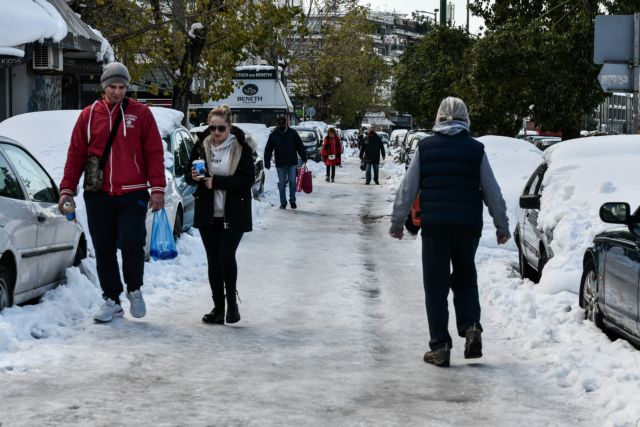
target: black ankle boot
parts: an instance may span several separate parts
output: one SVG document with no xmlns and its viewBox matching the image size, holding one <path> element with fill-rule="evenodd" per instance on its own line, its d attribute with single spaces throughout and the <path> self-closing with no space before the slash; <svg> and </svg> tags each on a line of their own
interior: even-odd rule
<svg viewBox="0 0 640 427">
<path fill-rule="evenodd" d="M 209 313 L 204 315 L 202 319 L 203 322 L 213 324 L 224 324 L 225 318 L 225 316 L 224 309 L 219 309 L 214 307 L 212 311 Z"/>
<path fill-rule="evenodd" d="M 226 296 L 227 309 L 226 318 L 226 323 L 237 323 L 241 319 L 238 307 L 237 300 L 240 300 L 238 292 L 235 288 L 227 289 Z"/>
<path fill-rule="evenodd" d="M 227 311 L 226 316 L 226 322 L 231 324 L 233 323 L 237 323 L 241 318 L 238 307 L 237 302 L 233 301 L 228 303 Z"/>
</svg>

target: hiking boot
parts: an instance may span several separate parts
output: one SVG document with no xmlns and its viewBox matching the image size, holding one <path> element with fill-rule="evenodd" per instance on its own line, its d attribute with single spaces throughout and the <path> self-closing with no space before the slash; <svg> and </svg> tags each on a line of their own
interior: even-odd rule
<svg viewBox="0 0 640 427">
<path fill-rule="evenodd" d="M 379 182 L 378 181 L 374 181 L 375 183 L 375 185 L 379 185 Z"/>
<path fill-rule="evenodd" d="M 132 292 L 127 293 L 127 297 L 130 302 L 130 314 L 135 318 L 143 318 L 146 314 L 146 306 L 142 294 L 140 290 L 137 290 Z"/>
<path fill-rule="evenodd" d="M 424 356 L 424 361 L 427 363 L 432 364 L 439 367 L 450 367 L 450 355 L 451 347 L 447 342 L 443 347 L 433 350 L 426 352 Z"/>
<path fill-rule="evenodd" d="M 121 305 L 110 299 L 106 299 L 99 310 L 94 316 L 94 321 L 101 323 L 107 323 L 113 320 L 114 317 L 123 317 L 124 312 Z"/>
<path fill-rule="evenodd" d="M 287 205 L 285 202 L 284 204 L 282 204 L 280 205 L 280 209 L 286 209 Z"/>
<path fill-rule="evenodd" d="M 226 322 L 230 324 L 235 323 L 237 323 L 241 319 L 237 302 L 229 302 L 228 304 L 226 318 Z"/>
<path fill-rule="evenodd" d="M 333 178 L 331 178 L 331 182 L 335 182 L 335 179 Z"/>
<path fill-rule="evenodd" d="M 214 307 L 212 311 L 209 313 L 204 315 L 202 319 L 203 322 L 213 324 L 224 324 L 224 309 L 221 310 Z"/>
<path fill-rule="evenodd" d="M 464 353 L 464 357 L 467 359 L 482 358 L 482 349 L 481 330 L 480 326 L 476 322 L 472 326 L 465 331 L 465 340 L 466 338 Z"/>
<path fill-rule="evenodd" d="M 290 202 L 291 209 L 295 209 L 297 208 L 297 204 L 294 202 Z"/>
<path fill-rule="evenodd" d="M 329 177 L 326 177 L 325 180 L 327 182 L 331 181 L 330 180 Z"/>
<path fill-rule="evenodd" d="M 370 185 L 370 182 L 365 182 L 365 185 Z"/>
</svg>

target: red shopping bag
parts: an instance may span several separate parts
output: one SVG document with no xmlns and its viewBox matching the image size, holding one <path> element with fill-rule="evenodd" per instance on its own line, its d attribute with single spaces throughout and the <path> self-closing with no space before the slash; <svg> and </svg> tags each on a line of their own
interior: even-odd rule
<svg viewBox="0 0 640 427">
<path fill-rule="evenodd" d="M 303 169 L 302 167 L 297 169 L 296 182 L 296 192 L 301 192 L 302 190 Z"/>
<path fill-rule="evenodd" d="M 306 168 L 306 166 L 305 165 L 302 180 L 302 191 L 307 194 L 311 193 L 312 191 L 312 172 Z"/>
<path fill-rule="evenodd" d="M 312 172 L 307 169 L 306 165 L 305 165 L 297 170 L 296 185 L 296 191 L 298 192 L 302 191 L 308 194 L 312 192 Z"/>
</svg>

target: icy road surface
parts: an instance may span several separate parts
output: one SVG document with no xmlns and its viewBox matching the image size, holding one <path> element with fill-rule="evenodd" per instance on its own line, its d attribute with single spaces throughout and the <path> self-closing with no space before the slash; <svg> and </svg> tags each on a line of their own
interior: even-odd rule
<svg viewBox="0 0 640 427">
<path fill-rule="evenodd" d="M 144 319 L 131 319 L 125 299 L 126 317 L 105 325 L 94 324 L 88 314 L 51 338 L 26 340 L 0 356 L 0 426 L 67 425 L 104 426 L 122 425 L 301 426 L 597 426 L 604 421 L 593 416 L 587 400 L 577 398 L 572 390 L 561 388 L 539 372 L 549 367 L 522 357 L 524 350 L 499 325 L 506 320 L 483 299 L 484 358 L 468 361 L 463 358 L 463 340 L 455 335 L 453 314 L 450 327 L 454 342 L 450 369 L 436 368 L 421 361 L 428 341 L 418 242 L 410 237 L 397 242 L 388 236 L 389 216 L 394 194 L 385 171 L 381 171 L 381 186 L 365 186 L 354 158 L 337 170 L 336 183 L 326 183 L 322 175 L 315 177 L 313 194 L 298 194 L 298 211 L 271 206 L 253 232 L 245 234 L 238 253 L 241 322 L 231 326 L 207 325 L 199 319 L 212 308 L 204 254 L 197 232 L 182 237 L 178 261 L 148 265 L 145 278 L 148 313 Z"/>
</svg>

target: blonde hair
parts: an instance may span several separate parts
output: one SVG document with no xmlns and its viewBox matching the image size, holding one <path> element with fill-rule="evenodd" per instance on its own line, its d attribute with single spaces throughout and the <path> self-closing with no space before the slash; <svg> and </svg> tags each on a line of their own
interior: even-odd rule
<svg viewBox="0 0 640 427">
<path fill-rule="evenodd" d="M 213 116 L 217 116 L 222 118 L 228 125 L 231 125 L 231 110 L 229 106 L 224 104 L 213 109 L 209 112 L 207 120 L 207 125 Z"/>
</svg>

